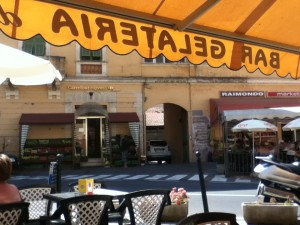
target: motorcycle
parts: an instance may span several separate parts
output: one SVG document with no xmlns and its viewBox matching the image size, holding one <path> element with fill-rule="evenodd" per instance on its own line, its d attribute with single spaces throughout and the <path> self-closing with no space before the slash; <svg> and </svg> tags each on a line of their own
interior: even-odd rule
<svg viewBox="0 0 300 225">
<path fill-rule="evenodd" d="M 274 156 L 270 155 L 265 157 L 255 157 L 261 160 L 259 164 L 253 169 L 257 176 L 260 180 L 257 190 L 257 196 L 264 196 L 264 202 L 270 202 L 270 198 L 275 198 L 277 202 L 284 202 L 288 200 L 293 200 L 295 203 L 300 204 L 300 162 L 296 161 L 292 163 L 283 163 L 278 160 Z"/>
</svg>

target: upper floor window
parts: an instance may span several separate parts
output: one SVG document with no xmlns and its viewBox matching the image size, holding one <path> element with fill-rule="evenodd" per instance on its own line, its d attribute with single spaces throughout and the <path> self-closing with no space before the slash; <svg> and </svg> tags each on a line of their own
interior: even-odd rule
<svg viewBox="0 0 300 225">
<path fill-rule="evenodd" d="M 24 41 L 22 46 L 22 50 L 33 55 L 38 56 L 45 56 L 46 54 L 46 42 L 42 37 L 38 35 L 30 39 Z"/>
<path fill-rule="evenodd" d="M 86 76 L 84 75 L 93 76 L 99 76 L 97 75 L 105 76 L 106 74 L 106 49 L 105 47 L 99 50 L 90 50 L 82 47 L 81 45 L 77 44 L 76 47 L 76 74 L 80 76 Z"/>
<path fill-rule="evenodd" d="M 145 62 L 150 63 L 188 63 L 188 60 L 185 58 L 184 58 L 180 60 L 175 62 L 173 61 L 168 60 L 166 57 L 161 54 L 161 55 L 158 56 L 158 57 L 151 59 L 145 59 Z"/>
<path fill-rule="evenodd" d="M 94 51 L 86 49 L 82 47 L 80 49 L 80 60 L 83 61 L 102 61 L 102 50 L 96 50 Z"/>
</svg>

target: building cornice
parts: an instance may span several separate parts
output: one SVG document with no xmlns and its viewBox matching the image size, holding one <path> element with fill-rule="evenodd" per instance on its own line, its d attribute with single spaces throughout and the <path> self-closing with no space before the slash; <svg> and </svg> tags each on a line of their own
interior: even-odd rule
<svg viewBox="0 0 300 225">
<path fill-rule="evenodd" d="M 69 82 L 92 83 L 90 82 L 97 83 L 177 83 L 182 84 L 187 83 L 185 84 L 204 83 L 242 83 L 247 84 L 245 83 L 254 84 L 296 84 L 300 83 L 300 80 L 289 79 L 281 78 L 275 79 L 277 78 L 254 78 L 232 77 L 206 77 L 200 76 L 202 77 L 186 77 L 188 78 L 180 77 L 143 77 L 145 78 L 137 77 L 90 77 L 80 78 L 82 77 L 74 78 L 69 77 L 64 79 L 65 82 Z"/>
</svg>

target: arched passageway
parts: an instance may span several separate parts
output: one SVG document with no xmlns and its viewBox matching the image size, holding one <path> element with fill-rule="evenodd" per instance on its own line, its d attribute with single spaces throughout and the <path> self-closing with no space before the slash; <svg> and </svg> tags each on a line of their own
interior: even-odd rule
<svg viewBox="0 0 300 225">
<path fill-rule="evenodd" d="M 148 109 L 145 114 L 146 122 L 146 132 L 145 137 L 146 143 L 150 140 L 166 140 L 171 150 L 172 156 L 172 162 L 177 163 L 181 163 L 189 161 L 188 121 L 188 115 L 187 111 L 183 108 L 175 104 L 165 103 L 156 105 Z"/>
</svg>

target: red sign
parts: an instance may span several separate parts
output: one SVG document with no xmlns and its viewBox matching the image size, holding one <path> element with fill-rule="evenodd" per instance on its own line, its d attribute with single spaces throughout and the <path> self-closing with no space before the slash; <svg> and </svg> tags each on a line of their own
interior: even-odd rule
<svg viewBox="0 0 300 225">
<path fill-rule="evenodd" d="M 284 97 L 291 98 L 296 97 L 294 98 L 299 97 L 300 97 L 300 92 L 267 92 L 267 97 L 275 98 L 277 97 L 281 98 Z"/>
</svg>

